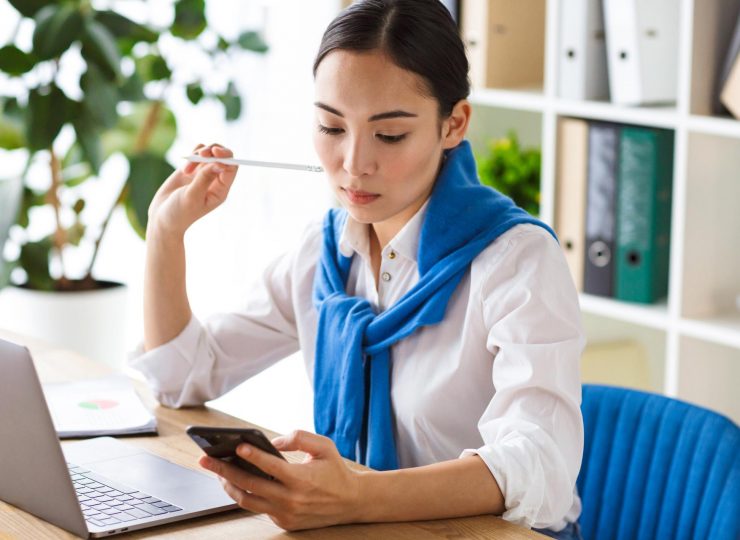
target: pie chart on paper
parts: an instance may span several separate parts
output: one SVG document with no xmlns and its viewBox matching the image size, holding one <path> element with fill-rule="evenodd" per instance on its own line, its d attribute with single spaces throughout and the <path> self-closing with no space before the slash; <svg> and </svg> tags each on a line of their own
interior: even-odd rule
<svg viewBox="0 0 740 540">
<path fill-rule="evenodd" d="M 78 403 L 79 407 L 90 410 L 100 410 L 111 409 L 116 407 L 120 404 L 116 401 L 107 399 L 90 399 Z"/>
</svg>

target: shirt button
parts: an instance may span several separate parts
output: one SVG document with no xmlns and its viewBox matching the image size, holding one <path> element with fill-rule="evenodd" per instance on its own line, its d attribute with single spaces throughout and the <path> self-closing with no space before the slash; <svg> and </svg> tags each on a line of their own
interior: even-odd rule
<svg viewBox="0 0 740 540">
<path fill-rule="evenodd" d="M 391 259 L 395 259 L 396 257 L 396 252 L 392 250 L 388 253 L 388 258 Z"/>
<path fill-rule="evenodd" d="M 391 280 L 391 275 L 387 272 L 383 272 L 381 276 L 381 277 L 383 281 L 387 282 Z"/>
</svg>

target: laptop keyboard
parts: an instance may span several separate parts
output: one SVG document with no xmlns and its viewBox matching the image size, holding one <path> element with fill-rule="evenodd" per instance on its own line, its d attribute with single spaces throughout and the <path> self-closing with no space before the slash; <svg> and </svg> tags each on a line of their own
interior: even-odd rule
<svg viewBox="0 0 740 540">
<path fill-rule="evenodd" d="M 179 511 L 181 508 L 146 494 L 111 481 L 86 469 L 67 463 L 69 470 L 83 514 L 87 522 L 99 527 L 108 526 L 153 516 L 158 516 Z"/>
</svg>

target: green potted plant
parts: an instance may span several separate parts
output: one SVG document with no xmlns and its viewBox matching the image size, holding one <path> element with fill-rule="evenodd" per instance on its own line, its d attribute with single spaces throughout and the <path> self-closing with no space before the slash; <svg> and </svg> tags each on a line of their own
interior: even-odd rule
<svg viewBox="0 0 740 540">
<path fill-rule="evenodd" d="M 167 96 L 176 92 L 184 93 L 194 105 L 205 99 L 222 102 L 227 121 L 239 119 L 243 105 L 234 80 L 227 80 L 219 87 L 211 86 L 207 73 L 185 76 L 174 72 L 160 45 L 161 40 L 188 42 L 188 54 L 201 54 L 213 68 L 232 61 L 239 50 L 263 53 L 268 49 L 258 30 L 246 30 L 235 38 L 226 38 L 208 27 L 204 0 L 175 0 L 172 23 L 162 29 L 136 22 L 114 11 L 94 8 L 90 0 L 8 0 L 20 15 L 17 30 L 7 43 L 0 45 L 0 73 L 15 84 L 0 88 L 0 153 L 20 155 L 26 164 L 20 178 L 23 185 L 10 241 L 16 248 L 0 266 L 0 286 L 28 291 L 63 292 L 65 305 L 71 301 L 71 292 L 108 290 L 114 285 L 95 278 L 95 261 L 114 211 L 122 206 L 132 227 L 143 238 L 146 227 L 148 205 L 162 181 L 174 170 L 165 156 L 177 136 L 176 117 L 166 104 Z M 83 188 L 90 182 L 107 182 L 102 168 L 110 158 L 121 160 L 122 155 L 129 170 L 113 202 L 91 200 L 91 191 Z M 63 73 L 68 55 L 82 62 L 78 95 L 68 95 L 59 83 L 62 78 L 69 79 L 71 73 Z M 83 275 L 69 275 L 64 259 L 83 246 L 90 255 Z M 39 238 L 37 226 L 30 235 L 36 208 L 52 209 L 54 226 Z M 34 20 L 32 46 L 24 50 L 16 44 L 18 29 L 25 18 Z M 102 221 L 91 222 L 89 209 L 109 203 Z M 37 320 L 43 310 L 37 307 L 33 315 Z M 141 1 L 142 12 L 146 12 L 146 1 Z M 24 91 L 8 93 L 10 87 Z M 18 318 L 17 312 L 6 316 Z"/>
<path fill-rule="evenodd" d="M 511 129 L 506 137 L 493 140 L 488 143 L 489 154 L 476 156 L 479 175 L 482 183 L 490 186 L 513 199 L 516 204 L 534 216 L 538 216 L 540 201 L 540 175 L 541 157 L 540 150 L 536 148 L 521 148 L 516 132 Z"/>
</svg>

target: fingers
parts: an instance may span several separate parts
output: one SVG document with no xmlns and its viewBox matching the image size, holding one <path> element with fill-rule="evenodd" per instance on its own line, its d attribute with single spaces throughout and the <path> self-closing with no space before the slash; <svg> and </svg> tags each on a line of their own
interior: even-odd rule
<svg viewBox="0 0 740 540">
<path fill-rule="evenodd" d="M 327 455 L 329 453 L 336 453 L 336 447 L 333 441 L 327 437 L 301 430 L 295 430 L 291 434 L 275 438 L 272 441 L 273 445 L 280 451 L 302 451 L 315 456 Z"/>
<path fill-rule="evenodd" d="M 193 162 L 187 162 L 182 171 L 186 174 L 191 174 L 197 167 L 199 163 Z M 190 154 L 199 154 L 201 149 L 206 146 L 202 144 L 198 144 L 193 150 Z"/>
<path fill-rule="evenodd" d="M 233 464 L 230 464 L 218 459 L 210 458 L 203 456 L 199 462 L 204 468 L 213 472 L 229 483 L 236 487 L 240 490 L 251 493 L 260 498 L 273 501 L 284 501 L 288 496 L 287 488 L 278 482 L 261 478 L 249 473 Z"/>
<path fill-rule="evenodd" d="M 193 149 L 192 154 L 197 154 L 204 157 L 233 157 L 233 152 L 219 144 L 215 143 L 207 146 L 203 144 L 199 144 Z M 195 162 L 188 162 L 183 168 L 183 173 L 190 175 L 203 164 Z"/>
<path fill-rule="evenodd" d="M 252 493 L 248 493 L 237 486 L 226 480 L 222 479 L 221 482 L 226 493 L 243 509 L 256 513 L 267 513 L 265 514 L 275 513 L 276 507 L 268 501 Z"/>
<path fill-rule="evenodd" d="M 291 466 L 288 462 L 248 444 L 244 443 L 237 447 L 237 455 L 253 464 L 266 473 L 272 476 L 284 484 L 289 485 L 295 478 Z"/>
<path fill-rule="evenodd" d="M 207 164 L 198 171 L 193 181 L 187 187 L 187 193 L 189 198 L 193 199 L 199 205 L 206 199 L 207 193 L 210 186 L 224 170 L 224 166 L 217 163 Z"/>
</svg>

